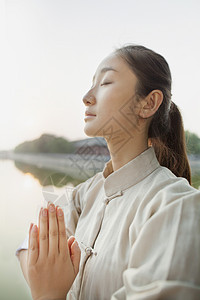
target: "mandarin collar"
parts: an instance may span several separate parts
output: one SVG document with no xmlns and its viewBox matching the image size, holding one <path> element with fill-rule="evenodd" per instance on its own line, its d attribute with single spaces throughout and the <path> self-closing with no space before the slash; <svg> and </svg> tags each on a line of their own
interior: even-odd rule
<svg viewBox="0 0 200 300">
<path fill-rule="evenodd" d="M 102 172 L 105 193 L 107 197 L 110 197 L 121 192 L 138 183 L 160 166 L 158 161 L 153 147 L 149 147 L 149 148 L 117 170 L 113 172 L 112 159 L 111 159 L 106 163 Z"/>
</svg>

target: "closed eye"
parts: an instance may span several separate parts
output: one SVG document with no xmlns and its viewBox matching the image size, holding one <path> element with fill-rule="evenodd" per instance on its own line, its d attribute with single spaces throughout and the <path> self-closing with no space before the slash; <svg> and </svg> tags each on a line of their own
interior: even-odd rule
<svg viewBox="0 0 200 300">
<path fill-rule="evenodd" d="M 101 86 L 111 84 L 113 82 L 103 82 L 101 85 Z"/>
</svg>

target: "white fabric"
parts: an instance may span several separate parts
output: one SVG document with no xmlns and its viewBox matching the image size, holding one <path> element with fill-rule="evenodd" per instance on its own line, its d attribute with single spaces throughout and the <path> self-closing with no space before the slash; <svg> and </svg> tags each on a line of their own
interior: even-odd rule
<svg viewBox="0 0 200 300">
<path fill-rule="evenodd" d="M 113 173 L 111 160 L 105 164 L 104 170 L 73 189 L 70 201 L 63 205 L 67 232 L 75 236 L 79 243 L 82 253 L 79 273 L 67 297 L 68 300 L 105 300 L 174 299 L 178 300 L 191 299 L 200 299 L 200 192 L 190 186 L 185 179 L 174 176 L 170 170 L 159 165 L 153 148 L 149 148 L 140 155 Z"/>
<path fill-rule="evenodd" d="M 29 237 L 28 234 L 22 244 L 18 247 L 15 254 L 19 260 L 19 252 L 24 249 L 24 250 L 28 249 L 28 245 Z"/>
</svg>

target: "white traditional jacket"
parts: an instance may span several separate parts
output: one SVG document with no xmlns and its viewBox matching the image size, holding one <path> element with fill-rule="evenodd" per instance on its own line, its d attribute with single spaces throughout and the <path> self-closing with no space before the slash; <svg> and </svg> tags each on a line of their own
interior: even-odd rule
<svg viewBox="0 0 200 300">
<path fill-rule="evenodd" d="M 67 296 L 67 300 L 148 300 L 153 299 L 196 300 L 200 299 L 200 192 L 189 185 L 186 179 L 176 176 L 168 169 L 159 165 L 153 147 L 148 149 L 113 173 L 112 161 L 107 162 L 103 170 L 91 178 L 75 187 L 72 192 L 70 199 L 64 203 L 57 203 L 64 209 L 66 226 L 68 235 L 75 235 L 81 249 L 81 259 L 79 272 L 72 287 Z"/>
</svg>

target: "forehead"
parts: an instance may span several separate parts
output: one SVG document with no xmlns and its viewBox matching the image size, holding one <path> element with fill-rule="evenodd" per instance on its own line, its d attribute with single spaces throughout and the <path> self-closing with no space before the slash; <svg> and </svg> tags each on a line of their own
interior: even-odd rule
<svg viewBox="0 0 200 300">
<path fill-rule="evenodd" d="M 111 53 L 111 54 L 104 58 L 99 65 L 97 69 L 97 71 L 102 68 L 107 67 L 109 66 L 114 68 L 115 65 L 115 67 L 122 64 L 123 62 L 121 58 L 115 54 Z"/>
<path fill-rule="evenodd" d="M 99 75 L 103 72 L 104 73 L 107 71 L 112 70 L 112 69 L 116 71 L 117 74 L 122 74 L 125 76 L 134 75 L 132 71 L 125 61 L 119 56 L 113 53 L 112 53 L 103 60 L 99 65 L 94 76 L 94 78 Z"/>
</svg>

